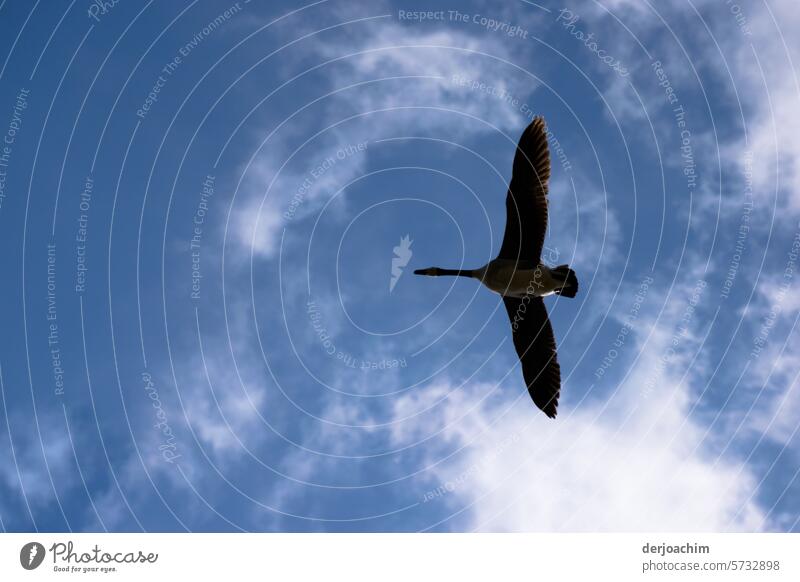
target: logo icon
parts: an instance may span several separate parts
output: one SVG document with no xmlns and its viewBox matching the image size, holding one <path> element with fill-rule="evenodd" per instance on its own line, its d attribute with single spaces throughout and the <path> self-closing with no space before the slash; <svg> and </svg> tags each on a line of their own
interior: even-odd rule
<svg viewBox="0 0 800 582">
<path fill-rule="evenodd" d="M 37 542 L 29 542 L 23 546 L 20 552 L 20 562 L 23 568 L 27 570 L 33 570 L 40 566 L 45 557 L 45 549 L 43 545 Z"/>
<path fill-rule="evenodd" d="M 389 288 L 391 294 L 403 272 L 403 268 L 408 264 L 412 256 L 411 246 L 413 242 L 408 234 L 401 238 L 399 245 L 393 248 L 394 256 L 391 263 L 391 276 Z"/>
</svg>

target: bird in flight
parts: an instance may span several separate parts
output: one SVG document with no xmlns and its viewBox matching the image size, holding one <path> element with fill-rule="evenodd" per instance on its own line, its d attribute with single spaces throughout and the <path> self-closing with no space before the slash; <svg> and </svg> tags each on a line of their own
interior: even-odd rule
<svg viewBox="0 0 800 582">
<path fill-rule="evenodd" d="M 565 264 L 550 269 L 540 261 L 548 223 L 548 181 L 550 174 L 550 160 L 545 123 L 543 117 L 536 117 L 521 135 L 514 158 L 512 176 L 506 199 L 506 226 L 503 240 L 498 256 L 483 267 L 471 270 L 431 268 L 414 270 L 414 274 L 429 276 L 463 276 L 477 279 L 492 291 L 502 296 L 511 325 L 514 345 L 520 360 L 524 379 L 533 402 L 550 418 L 556 417 L 561 380 L 554 335 L 543 298 L 553 294 L 573 298 L 578 290 L 578 281 L 574 271 Z"/>
</svg>

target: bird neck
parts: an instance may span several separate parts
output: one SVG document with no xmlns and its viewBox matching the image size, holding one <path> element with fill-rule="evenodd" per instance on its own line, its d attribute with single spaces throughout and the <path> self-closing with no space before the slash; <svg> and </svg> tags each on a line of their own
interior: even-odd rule
<svg viewBox="0 0 800 582">
<path fill-rule="evenodd" d="M 439 268 L 438 273 L 439 276 L 459 276 L 472 278 L 475 275 L 473 270 L 447 269 Z"/>
</svg>

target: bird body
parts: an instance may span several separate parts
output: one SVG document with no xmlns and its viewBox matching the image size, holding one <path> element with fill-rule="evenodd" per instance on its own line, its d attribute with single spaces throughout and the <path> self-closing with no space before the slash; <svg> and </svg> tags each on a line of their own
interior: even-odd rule
<svg viewBox="0 0 800 582">
<path fill-rule="evenodd" d="M 567 286 L 567 279 L 559 268 L 552 269 L 541 263 L 531 269 L 531 265 L 520 265 L 514 260 L 498 258 L 477 269 L 459 271 L 454 273 L 447 269 L 434 268 L 417 270 L 414 274 L 433 276 L 455 275 L 466 276 L 480 280 L 488 289 L 504 297 L 511 297 L 520 298 L 525 296 L 542 297 L 557 293 Z"/>
<path fill-rule="evenodd" d="M 548 223 L 548 181 L 550 174 L 550 161 L 544 119 L 537 116 L 521 135 L 514 158 L 512 176 L 506 199 L 506 224 L 503 241 L 497 258 L 477 269 L 444 269 L 436 267 L 415 270 L 414 274 L 430 276 L 460 276 L 478 279 L 489 289 L 502 296 L 512 329 L 513 342 L 521 364 L 524 379 L 533 402 L 551 419 L 556 416 L 561 384 L 554 333 L 542 298 L 554 294 L 566 297 L 575 297 L 578 290 L 578 280 L 573 270 L 567 264 L 551 268 L 540 262 Z"/>
<path fill-rule="evenodd" d="M 559 279 L 547 266 L 540 264 L 532 268 L 517 265 L 515 261 L 507 259 L 495 259 L 479 270 L 483 276 L 482 281 L 487 288 L 503 297 L 516 297 L 520 298 L 529 295 L 535 297 L 541 297 L 553 294 L 564 285 L 564 281 Z"/>
</svg>

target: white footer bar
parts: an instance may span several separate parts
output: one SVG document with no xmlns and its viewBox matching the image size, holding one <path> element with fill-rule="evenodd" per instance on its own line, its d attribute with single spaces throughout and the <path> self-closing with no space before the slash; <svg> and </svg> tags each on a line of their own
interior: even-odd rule
<svg viewBox="0 0 800 582">
<path fill-rule="evenodd" d="M 333 582 L 435 580 L 481 581 L 686 580 L 726 581 L 737 580 L 769 581 L 800 580 L 800 534 L 4 534 L 0 536 L 0 580 L 96 579 L 113 580 L 188 580 L 189 576 L 206 580 L 321 580 Z"/>
</svg>

